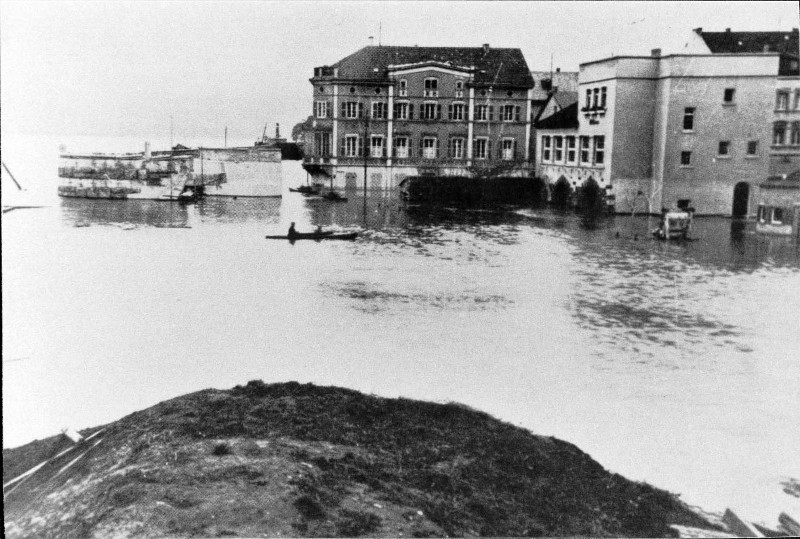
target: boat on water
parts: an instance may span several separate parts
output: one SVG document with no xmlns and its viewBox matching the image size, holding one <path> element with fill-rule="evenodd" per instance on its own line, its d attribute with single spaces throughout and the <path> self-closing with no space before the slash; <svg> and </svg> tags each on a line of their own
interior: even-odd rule
<svg viewBox="0 0 800 539">
<path fill-rule="evenodd" d="M 653 236 L 657 239 L 666 241 L 671 240 L 690 240 L 689 236 L 691 229 L 694 211 L 693 208 L 686 207 L 680 211 L 673 211 L 666 209 L 662 210 L 661 221 L 659 227 L 652 231 Z"/>
<path fill-rule="evenodd" d="M 304 185 L 297 188 L 289 188 L 289 192 L 295 192 L 300 193 L 306 195 L 316 195 L 320 193 L 320 189 L 321 188 L 309 185 Z"/>
<path fill-rule="evenodd" d="M 265 239 L 277 239 L 293 241 L 298 240 L 354 240 L 358 236 L 358 232 L 345 233 L 323 232 L 322 233 L 315 232 L 311 233 L 297 233 L 290 235 L 266 235 Z"/>
</svg>

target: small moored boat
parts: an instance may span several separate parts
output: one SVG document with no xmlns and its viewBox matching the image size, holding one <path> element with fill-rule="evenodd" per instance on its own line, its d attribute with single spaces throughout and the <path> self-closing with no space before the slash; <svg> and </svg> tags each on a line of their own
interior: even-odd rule
<svg viewBox="0 0 800 539">
<path fill-rule="evenodd" d="M 658 228 L 652 231 L 653 236 L 657 239 L 662 240 L 688 240 L 693 218 L 694 208 L 687 208 L 683 211 L 670 211 L 665 209 L 662 211 L 661 222 Z"/>
</svg>

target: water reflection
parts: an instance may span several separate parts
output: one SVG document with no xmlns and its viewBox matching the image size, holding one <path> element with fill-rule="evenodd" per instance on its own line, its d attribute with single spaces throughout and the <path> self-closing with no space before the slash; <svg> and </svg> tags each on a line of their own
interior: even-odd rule
<svg viewBox="0 0 800 539">
<path fill-rule="evenodd" d="M 147 226 L 169 228 L 189 228 L 189 217 L 186 205 L 178 202 L 149 200 L 95 200 L 75 198 L 61 198 L 62 219 L 69 226 L 81 227 L 95 225 L 104 225 L 121 226 L 125 228 L 135 228 L 141 226 Z"/>
<path fill-rule="evenodd" d="M 203 221 L 226 223 L 240 223 L 257 221 L 270 225 L 279 223 L 281 210 L 282 198 L 217 197 L 206 197 L 197 202 L 196 207 L 198 214 Z"/>
</svg>

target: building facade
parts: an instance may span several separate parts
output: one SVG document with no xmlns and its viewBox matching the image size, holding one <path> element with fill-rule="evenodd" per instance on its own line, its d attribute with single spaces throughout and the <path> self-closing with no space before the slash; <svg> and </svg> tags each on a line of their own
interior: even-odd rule
<svg viewBox="0 0 800 539">
<path fill-rule="evenodd" d="M 311 131 L 305 133 L 305 168 L 316 182 L 340 189 L 390 190 L 395 188 L 408 176 L 424 175 L 471 176 L 478 170 L 495 170 L 509 176 L 527 176 L 532 170 L 529 149 L 531 145 L 531 95 L 533 81 L 520 49 L 495 49 L 485 45 L 479 48 L 447 48 L 368 46 L 332 65 L 315 68 L 312 82 L 314 99 Z"/>
<path fill-rule="evenodd" d="M 681 200 L 690 200 L 698 214 L 747 216 L 755 213 L 755 188 L 767 172 L 770 134 L 767 121 L 773 106 L 773 90 L 781 55 L 774 53 L 739 54 L 675 55 L 662 57 L 656 49 L 650 57 L 617 57 L 581 65 L 580 83 L 580 138 L 592 148 L 602 144 L 604 176 L 612 186 L 617 212 L 659 213 L 663 207 L 676 207 Z"/>
</svg>

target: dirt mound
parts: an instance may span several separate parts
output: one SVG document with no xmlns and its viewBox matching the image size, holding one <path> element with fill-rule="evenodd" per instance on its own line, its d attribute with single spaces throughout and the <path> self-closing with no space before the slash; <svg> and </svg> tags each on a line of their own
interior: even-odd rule
<svg viewBox="0 0 800 539">
<path fill-rule="evenodd" d="M 7 537 L 253 536 L 412 536 L 477 535 L 508 536 L 568 535 L 660 537 L 674 535 L 668 524 L 712 527 L 670 493 L 610 473 L 575 446 L 553 438 L 538 436 L 457 404 L 442 405 L 404 399 L 384 399 L 345 389 L 292 383 L 268 385 L 255 381 L 228 391 L 206 390 L 167 401 L 98 429 L 81 432 L 87 439 L 5 490 L 5 530 Z M 70 447 L 58 436 L 4 451 L 4 484 L 32 467 Z"/>
</svg>

